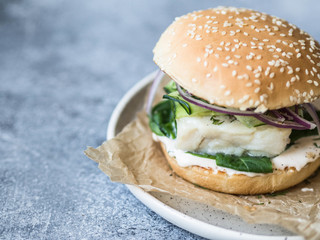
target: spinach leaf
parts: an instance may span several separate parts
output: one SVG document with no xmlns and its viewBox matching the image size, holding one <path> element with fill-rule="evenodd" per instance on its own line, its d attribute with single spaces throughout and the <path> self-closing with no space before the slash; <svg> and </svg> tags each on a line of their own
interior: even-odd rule
<svg viewBox="0 0 320 240">
<path fill-rule="evenodd" d="M 149 117 L 149 125 L 152 131 L 156 134 L 160 136 L 165 136 L 169 138 L 174 139 L 176 138 L 177 128 L 175 117 L 175 105 L 173 101 L 163 101 L 154 106 L 153 108 L 150 116 Z"/>
<path fill-rule="evenodd" d="M 306 137 L 314 135 L 318 135 L 318 132 L 316 127 L 315 129 L 309 130 L 295 130 L 293 129 L 291 133 L 289 139 L 290 137 L 290 145 L 289 143 L 290 147 L 294 142 L 303 137 Z"/>
<path fill-rule="evenodd" d="M 221 166 L 241 171 L 249 172 L 262 173 L 270 173 L 273 171 L 272 168 L 272 164 L 270 158 L 266 157 L 241 156 L 240 157 L 231 155 L 227 155 L 221 154 L 220 153 L 216 155 L 216 161 L 218 166 Z"/>
<path fill-rule="evenodd" d="M 186 101 L 182 100 L 178 97 L 170 95 L 164 95 L 163 98 L 171 100 L 180 104 L 184 109 L 187 113 L 189 116 L 191 113 L 191 109 L 189 105 Z"/>
<path fill-rule="evenodd" d="M 217 153 L 216 155 L 212 155 L 204 153 L 202 153 L 186 152 L 199 157 L 200 157 L 212 159 L 216 160 L 216 164 L 219 166 L 228 168 L 240 171 L 248 172 L 261 173 L 270 173 L 273 171 L 272 168 L 272 163 L 269 157 L 263 157 L 243 156 L 227 155 L 229 154 Z"/>
</svg>

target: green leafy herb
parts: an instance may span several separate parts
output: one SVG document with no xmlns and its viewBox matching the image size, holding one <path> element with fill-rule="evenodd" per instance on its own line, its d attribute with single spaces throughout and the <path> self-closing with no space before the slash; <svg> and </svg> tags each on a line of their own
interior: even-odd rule
<svg viewBox="0 0 320 240">
<path fill-rule="evenodd" d="M 252 205 L 264 205 L 264 203 L 262 202 L 260 203 L 255 203 Z"/>
<path fill-rule="evenodd" d="M 165 84 L 164 91 L 168 94 L 169 94 L 173 92 L 177 91 L 176 85 L 174 81 L 172 79 L 166 86 Z"/>
<path fill-rule="evenodd" d="M 316 143 L 312 144 L 317 148 L 320 148 L 320 146 Z"/>
<path fill-rule="evenodd" d="M 175 106 L 174 102 L 170 101 L 163 101 L 159 103 L 152 109 L 151 116 L 149 116 L 149 125 L 152 131 L 156 134 L 160 136 L 165 136 L 169 138 L 174 139 L 176 138 L 177 126 L 176 127 L 175 112 Z"/>
<path fill-rule="evenodd" d="M 219 119 L 215 118 L 214 114 L 213 117 L 212 115 L 210 119 L 214 125 L 220 125 L 225 122 Z"/>
<path fill-rule="evenodd" d="M 216 164 L 219 166 L 228 168 L 240 171 L 248 172 L 263 173 L 269 173 L 273 172 L 272 168 L 272 164 L 270 158 L 264 157 L 243 156 L 227 155 L 229 154 L 217 153 L 216 155 L 212 155 L 204 153 L 200 153 L 188 152 L 187 153 L 200 157 L 212 159 L 216 160 Z"/>
</svg>

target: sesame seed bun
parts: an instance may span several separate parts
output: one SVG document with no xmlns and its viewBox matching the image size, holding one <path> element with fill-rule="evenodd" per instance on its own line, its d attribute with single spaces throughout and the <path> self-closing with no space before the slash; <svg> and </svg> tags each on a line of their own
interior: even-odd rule
<svg viewBox="0 0 320 240">
<path fill-rule="evenodd" d="M 164 32 L 154 49 L 154 62 L 175 81 L 193 94 L 214 104 L 244 110 L 255 107 L 257 112 L 264 112 L 268 110 L 277 109 L 315 100 L 320 96 L 320 45 L 311 36 L 294 25 L 282 19 L 252 10 L 220 7 L 191 13 L 176 19 Z"/>
<path fill-rule="evenodd" d="M 270 193 L 283 190 L 293 186 L 301 182 L 310 176 L 320 165 L 320 158 L 314 161 L 309 163 L 299 171 L 293 168 L 282 170 L 274 170 L 273 173 L 263 174 L 254 177 L 250 177 L 242 174 L 235 174 L 230 176 L 223 172 L 216 173 L 211 170 L 199 166 L 183 167 L 179 166 L 176 160 L 168 154 L 163 143 L 161 143 L 162 149 L 169 164 L 175 173 L 181 177 L 195 184 L 212 190 L 225 193 L 249 195 Z"/>
</svg>

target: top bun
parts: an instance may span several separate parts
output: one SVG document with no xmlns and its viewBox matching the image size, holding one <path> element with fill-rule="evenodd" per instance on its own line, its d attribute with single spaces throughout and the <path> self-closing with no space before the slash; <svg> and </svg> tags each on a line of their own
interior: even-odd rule
<svg viewBox="0 0 320 240">
<path fill-rule="evenodd" d="M 320 95 L 320 45 L 308 34 L 294 25 L 279 18 L 255 11 L 241 8 L 230 8 L 220 7 L 212 9 L 194 12 L 178 18 L 167 28 L 154 48 L 154 60 L 157 65 L 174 80 L 191 93 L 208 101 L 213 104 L 245 110 L 249 108 L 256 108 L 256 112 L 264 112 L 270 109 L 277 109 L 316 100 Z"/>
</svg>

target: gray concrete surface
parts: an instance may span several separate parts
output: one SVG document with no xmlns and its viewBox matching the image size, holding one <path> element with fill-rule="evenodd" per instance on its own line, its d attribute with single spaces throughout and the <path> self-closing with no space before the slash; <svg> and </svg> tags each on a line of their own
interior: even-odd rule
<svg viewBox="0 0 320 240">
<path fill-rule="evenodd" d="M 198 239 L 200 238 L 169 223 L 147 208 L 132 196 L 125 186 L 111 182 L 98 168 L 96 164 L 85 157 L 83 153 L 87 145 L 98 146 L 105 138 L 108 121 L 115 106 L 127 90 L 148 73 L 156 69 L 152 61 L 152 49 L 161 33 L 174 17 L 193 10 L 225 5 L 243 6 L 260 10 L 288 19 L 313 35 L 316 39 L 320 39 L 320 1 L 313 0 L 299 1 L 255 1 L 163 0 L 159 1 L 141 0 L 8 0 L 0 0 L 0 239 Z"/>
</svg>

